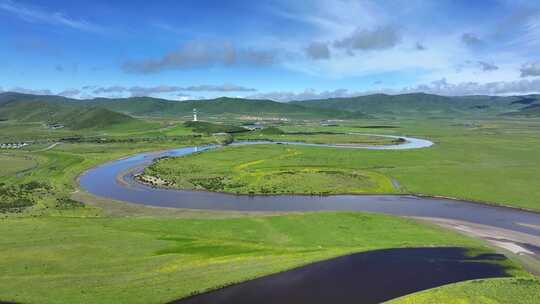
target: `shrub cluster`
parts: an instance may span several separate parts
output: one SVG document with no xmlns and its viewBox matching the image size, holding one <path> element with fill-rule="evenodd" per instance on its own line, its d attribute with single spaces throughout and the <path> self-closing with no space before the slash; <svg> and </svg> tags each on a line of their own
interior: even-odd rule
<svg viewBox="0 0 540 304">
<path fill-rule="evenodd" d="M 208 122 L 194 121 L 188 121 L 184 123 L 184 127 L 192 128 L 193 131 L 199 133 L 211 134 L 216 133 L 236 133 L 247 132 L 248 130 L 244 128 L 236 126 L 212 123 Z"/>
<path fill-rule="evenodd" d="M 40 193 L 49 191 L 53 188 L 48 184 L 36 181 L 32 181 L 27 183 L 18 185 L 12 185 L 0 184 L 0 213 L 15 213 L 22 212 L 26 208 L 35 205 L 35 201 L 34 196 Z"/>
<path fill-rule="evenodd" d="M 224 181 L 225 177 L 219 176 L 217 177 L 199 178 L 195 178 L 189 179 L 190 183 L 197 187 L 203 188 L 207 190 L 214 191 L 220 191 L 224 190 L 225 185 Z"/>
<path fill-rule="evenodd" d="M 59 209 L 71 209 L 84 207 L 84 204 L 78 201 L 76 201 L 67 197 L 62 197 L 57 199 L 56 205 L 55 207 Z"/>
</svg>

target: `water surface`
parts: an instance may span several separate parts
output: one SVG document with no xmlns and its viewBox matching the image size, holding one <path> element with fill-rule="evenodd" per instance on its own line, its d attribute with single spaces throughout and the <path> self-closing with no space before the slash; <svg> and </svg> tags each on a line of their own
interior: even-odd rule
<svg viewBox="0 0 540 304">
<path fill-rule="evenodd" d="M 502 254 L 487 254 L 471 257 L 466 255 L 466 249 L 453 247 L 451 248 L 410 248 L 379 250 L 349 255 L 312 264 L 288 271 L 252 280 L 181 300 L 170 302 L 176 304 L 250 304 L 299 303 L 322 304 L 334 303 L 347 304 L 361 304 L 379 303 L 415 292 L 465 280 L 508 276 L 504 268 L 492 262 L 507 260 Z"/>
</svg>

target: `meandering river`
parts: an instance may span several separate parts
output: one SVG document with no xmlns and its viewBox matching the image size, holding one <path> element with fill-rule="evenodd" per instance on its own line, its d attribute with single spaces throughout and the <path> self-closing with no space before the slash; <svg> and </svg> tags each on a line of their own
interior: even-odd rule
<svg viewBox="0 0 540 304">
<path fill-rule="evenodd" d="M 540 214 L 506 207 L 481 204 L 466 201 L 408 195 L 342 195 L 320 196 L 296 195 L 260 195 L 250 196 L 198 191 L 154 188 L 136 181 L 134 176 L 159 157 L 181 156 L 220 147 L 213 145 L 199 147 L 189 147 L 153 153 L 143 153 L 107 163 L 89 170 L 82 175 L 79 180 L 81 187 L 94 195 L 139 204 L 167 207 L 214 210 L 255 211 L 319 211 L 323 210 L 344 211 L 363 211 L 446 221 L 456 224 L 452 227 L 457 230 L 471 228 L 465 225 L 476 225 L 482 228 L 474 235 L 488 241 L 495 239 L 499 245 L 509 241 L 512 247 L 527 248 L 534 259 L 539 259 L 540 251 Z M 237 299 L 255 299 L 259 302 L 270 298 L 257 296 L 267 293 L 281 299 L 287 299 L 292 292 L 289 287 L 298 285 L 294 292 L 296 298 L 308 299 L 312 289 L 323 290 L 318 288 L 317 277 L 321 280 L 329 276 L 320 274 L 333 273 L 342 268 L 350 270 L 346 273 L 351 280 L 359 273 L 355 269 L 363 265 L 371 265 L 374 261 L 364 264 L 357 264 L 355 256 L 331 260 L 323 264 L 309 265 L 300 269 L 259 279 L 180 301 L 177 303 L 239 303 Z M 439 273 L 437 277 L 427 272 L 424 284 L 392 284 L 380 290 L 388 282 L 386 275 L 377 285 L 381 292 L 360 292 L 356 284 L 341 284 L 332 289 L 326 289 L 324 295 L 343 294 L 351 295 L 339 300 L 346 302 L 355 303 L 362 298 L 365 303 L 374 303 L 411 292 L 451 282 L 478 277 L 501 276 L 495 268 L 496 275 L 478 268 L 452 272 L 442 259 L 435 268 L 449 270 Z M 231 145 L 272 144 L 292 144 L 296 145 L 387 150 L 396 150 L 428 148 L 434 144 L 430 140 L 404 137 L 391 137 L 405 139 L 404 143 L 382 146 L 342 145 L 328 145 L 288 142 L 238 142 Z M 433 259 L 427 265 L 424 269 L 434 269 Z M 276 288 L 267 288 L 268 282 L 275 284 Z M 309 273 L 310 279 L 298 281 L 299 277 L 305 278 Z M 344 290 L 342 286 L 352 286 L 350 290 Z M 412 282 L 416 279 L 403 277 L 407 281 Z M 469 273 L 470 277 L 462 277 L 462 273 Z M 441 255 L 445 250 L 434 251 Z M 328 299 L 320 295 L 320 299 Z"/>
<path fill-rule="evenodd" d="M 257 195 L 251 196 L 199 191 L 154 188 L 140 183 L 134 179 L 134 175 L 140 172 L 158 158 L 168 156 L 181 156 L 218 148 L 214 145 L 198 147 L 188 147 L 153 153 L 143 153 L 107 163 L 89 170 L 82 175 L 79 180 L 82 188 L 95 195 L 139 204 L 166 207 L 215 210 L 256 211 L 319 211 L 323 210 L 375 212 L 396 215 L 457 220 L 497 227 L 534 235 L 540 237 L 540 230 L 535 227 L 540 224 L 540 214 L 510 208 L 442 198 L 420 197 L 412 195 L 340 195 L 320 196 L 298 195 Z M 402 137 L 407 141 L 402 144 L 383 146 L 347 146 L 342 148 L 359 148 L 393 150 L 426 148 L 434 144 L 430 140 Z M 341 147 L 337 145 L 327 145 L 285 142 L 239 142 L 232 145 L 271 144 L 286 144 L 333 147 Z"/>
</svg>

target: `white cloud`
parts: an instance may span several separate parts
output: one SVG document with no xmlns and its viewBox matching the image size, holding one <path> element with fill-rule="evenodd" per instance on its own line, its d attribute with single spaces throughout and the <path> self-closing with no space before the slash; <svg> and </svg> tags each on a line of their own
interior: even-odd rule
<svg viewBox="0 0 540 304">
<path fill-rule="evenodd" d="M 58 95 L 66 97 L 74 97 L 80 94 L 81 92 L 81 90 L 77 89 L 67 89 L 63 91 L 62 91 L 56 94 Z"/>
<path fill-rule="evenodd" d="M 253 99 L 268 99 L 278 101 L 306 100 L 317 99 L 321 99 L 343 97 L 351 97 L 361 95 L 361 93 L 357 92 L 351 92 L 346 89 L 340 89 L 329 91 L 318 92 L 317 90 L 313 89 L 306 89 L 302 92 L 282 91 L 271 92 L 265 93 L 256 94 L 246 97 Z"/>
<path fill-rule="evenodd" d="M 461 37 L 461 41 L 468 46 L 473 47 L 475 47 L 481 45 L 483 42 L 476 34 L 472 33 L 464 33 Z"/>
<path fill-rule="evenodd" d="M 349 51 L 360 50 L 379 50 L 391 48 L 395 46 L 400 42 L 401 38 L 399 31 L 395 27 L 389 26 L 385 26 L 383 27 L 377 27 L 373 29 L 366 29 L 358 28 L 351 34 L 343 38 L 334 41 L 333 46 L 337 48 L 344 49 Z"/>
<path fill-rule="evenodd" d="M 459 83 L 455 84 L 449 83 L 444 78 L 426 85 L 421 85 L 411 88 L 406 88 L 400 91 L 403 92 L 421 92 L 452 96 L 471 95 L 519 95 L 536 93 L 540 92 L 540 79 L 530 80 L 502 81 L 483 83 L 474 82 L 472 81 Z"/>
<path fill-rule="evenodd" d="M 16 87 L 9 90 L 12 92 L 22 93 L 25 94 L 44 95 L 53 95 L 52 91 L 48 89 L 31 89 L 19 87 Z"/>
<path fill-rule="evenodd" d="M 24 5 L 19 2 L 15 2 L 10 0 L 0 0 L 0 9 L 11 14 L 11 15 L 28 22 L 35 23 L 42 23 L 63 26 L 78 30 L 90 32 L 101 32 L 102 28 L 87 21 L 70 17 L 60 12 L 53 12 L 40 8 L 32 6 Z"/>
<path fill-rule="evenodd" d="M 115 93 L 129 93 L 130 96 L 155 96 L 161 94 L 181 92 L 255 92 L 257 89 L 231 84 L 224 84 L 220 85 L 200 85 L 184 86 L 162 85 L 150 87 L 140 86 L 125 87 L 123 86 L 97 87 L 93 89 L 92 93 L 96 95 L 101 95 Z M 181 94 L 176 95 L 180 96 Z"/>
<path fill-rule="evenodd" d="M 221 85 L 200 85 L 184 87 L 179 87 L 180 91 L 211 92 L 252 92 L 257 91 L 257 90 L 253 88 L 249 88 L 233 84 L 225 84 Z"/>
<path fill-rule="evenodd" d="M 321 42 L 311 42 L 305 50 L 308 57 L 309 57 L 316 60 L 321 59 L 326 59 L 330 58 L 330 51 L 327 43 Z"/>
<path fill-rule="evenodd" d="M 208 42 L 192 41 L 183 45 L 178 49 L 174 51 L 166 53 L 161 58 L 149 58 L 137 60 L 127 60 L 121 65 L 122 70 L 128 73 L 135 73 L 146 74 L 157 73 L 166 70 L 180 70 L 218 66 L 234 66 L 238 65 L 245 66 L 260 66 L 271 65 L 276 60 L 274 51 L 264 50 L 259 50 L 248 48 L 240 48 L 229 42 Z"/>
<path fill-rule="evenodd" d="M 428 49 L 421 43 L 419 42 L 416 42 L 415 45 L 416 50 L 421 51 Z"/>
<path fill-rule="evenodd" d="M 531 80 L 505 81 L 483 83 L 473 82 L 463 82 L 455 84 L 447 82 L 445 78 L 425 84 L 397 89 L 386 88 L 386 89 L 363 91 L 352 91 L 345 89 L 341 89 L 319 92 L 313 89 L 307 89 L 301 92 L 285 91 L 280 91 L 254 94 L 246 98 L 268 99 L 285 102 L 295 100 L 310 100 L 315 99 L 338 98 L 353 97 L 379 93 L 390 94 L 419 93 L 426 93 L 449 96 L 480 95 L 514 95 L 535 94 L 540 92 L 540 79 Z"/>
<path fill-rule="evenodd" d="M 98 95 L 106 93 L 106 94 L 113 93 L 119 93 L 124 92 L 128 89 L 126 87 L 120 86 L 112 86 L 108 87 L 99 87 L 94 89 L 93 92 L 94 94 Z M 91 88 L 91 86 L 88 86 L 88 88 Z M 83 87 L 84 90 L 87 87 Z"/>
<path fill-rule="evenodd" d="M 536 61 L 534 62 L 530 62 L 526 63 L 522 66 L 520 70 L 521 74 L 521 77 L 540 76 L 540 61 Z"/>
<path fill-rule="evenodd" d="M 495 65 L 495 64 L 483 61 L 478 61 L 478 64 L 483 71 L 491 71 L 498 70 L 498 66 Z"/>
</svg>

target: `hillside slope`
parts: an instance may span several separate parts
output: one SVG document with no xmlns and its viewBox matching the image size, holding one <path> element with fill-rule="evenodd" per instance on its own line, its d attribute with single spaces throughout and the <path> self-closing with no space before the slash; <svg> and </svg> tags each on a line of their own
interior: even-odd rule
<svg viewBox="0 0 540 304">
<path fill-rule="evenodd" d="M 540 103 L 534 103 L 526 106 L 516 111 L 505 113 L 503 115 L 507 116 L 511 116 L 532 117 L 540 117 Z"/>
<path fill-rule="evenodd" d="M 311 107 L 334 109 L 353 111 L 360 111 L 368 114 L 383 115 L 434 116 L 442 115 L 446 116 L 465 115 L 496 115 L 511 112 L 518 111 L 526 105 L 530 106 L 534 104 L 538 103 L 538 97 L 534 95 L 528 96 L 510 96 L 506 97 L 492 96 L 462 96 L 452 97 L 421 93 L 394 95 L 378 94 L 346 98 L 338 98 L 317 100 L 297 101 L 291 102 L 293 104 Z"/>
<path fill-rule="evenodd" d="M 136 97 L 111 99 L 107 98 L 97 98 L 89 100 L 79 100 L 56 96 L 34 95 L 9 92 L 0 94 L 0 107 L 23 101 L 33 103 L 41 107 L 58 106 L 86 107 L 90 106 L 94 107 L 105 108 L 111 111 L 137 116 L 170 116 L 175 117 L 191 115 L 194 108 L 198 110 L 201 117 L 208 115 L 220 115 L 224 114 L 290 118 L 313 119 L 340 118 L 368 118 L 369 116 L 360 112 L 346 110 L 311 107 L 265 100 L 256 100 L 224 97 L 213 99 L 203 100 L 177 101 L 148 97 Z M 0 118 L 4 118 L 1 112 Z M 24 116 L 32 116 L 32 113 Z M 42 116 L 43 113 L 39 114 L 36 116 Z M 30 117 L 26 119 L 35 119 Z"/>
<path fill-rule="evenodd" d="M 20 96 L 14 99 L 13 95 L 4 96 L 0 95 L 0 118 L 25 122 L 43 122 L 49 124 L 60 124 L 72 129 L 104 128 L 116 125 L 136 122 L 138 120 L 126 114 L 116 112 L 103 108 L 82 104 L 78 104 L 62 99 L 56 99 L 52 96 L 41 98 L 36 98 L 33 96 Z"/>
</svg>

